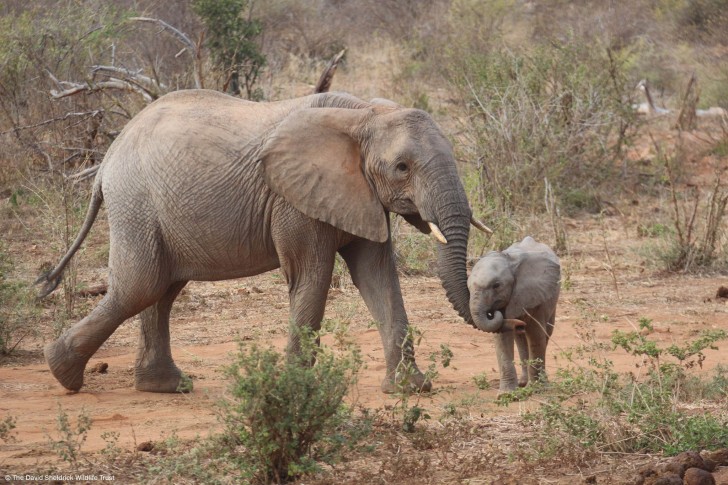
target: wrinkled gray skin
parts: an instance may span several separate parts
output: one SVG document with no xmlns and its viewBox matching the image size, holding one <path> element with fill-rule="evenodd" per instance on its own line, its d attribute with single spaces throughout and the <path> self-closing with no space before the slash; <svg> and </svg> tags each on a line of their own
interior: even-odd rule
<svg viewBox="0 0 728 485">
<path fill-rule="evenodd" d="M 523 386 L 538 379 L 545 379 L 545 360 L 546 348 L 554 327 L 556 308 L 560 290 L 560 260 L 549 247 L 536 241 L 529 236 L 522 241 L 514 244 L 502 252 L 494 251 L 488 253 L 475 264 L 468 279 L 471 312 L 478 328 L 496 333 L 496 351 L 500 372 L 500 392 L 514 391 L 518 385 Z M 511 327 L 504 323 L 504 319 L 517 319 L 526 322 L 525 333 L 515 333 Z M 514 340 L 518 347 L 521 361 L 521 376 L 518 380 L 514 359 Z"/>
<path fill-rule="evenodd" d="M 174 300 L 189 280 L 211 281 L 255 275 L 281 267 L 289 286 L 291 320 L 297 325 L 319 330 L 337 251 L 343 257 L 361 294 L 380 329 L 387 369 L 382 389 L 391 393 L 402 378 L 400 363 L 412 364 L 414 372 L 403 385 L 429 391 L 430 384 L 416 366 L 390 239 L 388 212 L 399 213 L 424 233 L 430 232 L 426 222 L 436 223 L 449 242 L 439 248 L 438 263 L 448 298 L 465 321 L 471 323 L 465 259 L 471 212 L 456 169 L 451 145 L 427 113 L 387 103 L 371 104 L 345 94 L 327 93 L 274 103 L 254 103 L 206 90 L 178 91 L 160 98 L 132 119 L 111 146 L 97 174 L 87 217 L 76 241 L 56 269 L 38 280 L 45 282 L 42 297 L 55 289 L 65 266 L 88 234 L 102 202 L 106 203 L 110 230 L 108 294 L 89 314 L 44 349 L 53 376 L 66 388 L 75 392 L 82 387 L 84 368 L 90 358 L 123 321 L 141 312 L 141 327 L 135 371 L 137 390 L 172 393 L 190 382 L 172 361 L 168 320 Z M 300 346 L 294 331 L 289 339 L 289 351 L 299 352 Z"/>
</svg>

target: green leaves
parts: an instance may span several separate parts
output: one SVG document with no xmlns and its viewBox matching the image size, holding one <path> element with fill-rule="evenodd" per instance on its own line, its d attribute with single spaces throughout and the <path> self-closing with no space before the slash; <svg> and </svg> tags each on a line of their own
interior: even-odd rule
<svg viewBox="0 0 728 485">
<path fill-rule="evenodd" d="M 206 28 L 206 44 L 216 65 L 225 72 L 226 80 L 225 84 L 230 92 L 237 94 L 240 89 L 239 82 L 242 81 L 248 99 L 259 99 L 260 93 L 253 89 L 261 69 L 266 64 L 266 58 L 261 52 L 256 40 L 263 30 L 261 24 L 258 20 L 244 16 L 249 4 L 249 0 L 194 0 L 192 4 L 194 10 L 200 17 Z"/>
<path fill-rule="evenodd" d="M 356 379 L 356 374 L 361 364 L 358 353 L 354 351 L 341 355 L 317 346 L 315 334 L 301 332 L 301 355 L 284 357 L 272 349 L 263 349 L 255 345 L 245 349 L 241 343 L 236 362 L 226 372 L 232 379 L 230 399 L 222 403 L 225 436 L 235 448 L 242 447 L 245 451 L 235 456 L 239 469 L 250 479 L 264 484 L 274 480 L 278 483 L 318 469 L 318 462 L 333 463 L 339 458 L 342 451 L 355 447 L 357 443 L 368 431 L 366 424 L 352 424 L 351 410 L 343 403 L 344 396 Z M 310 365 L 311 356 L 315 356 L 316 364 Z"/>
</svg>

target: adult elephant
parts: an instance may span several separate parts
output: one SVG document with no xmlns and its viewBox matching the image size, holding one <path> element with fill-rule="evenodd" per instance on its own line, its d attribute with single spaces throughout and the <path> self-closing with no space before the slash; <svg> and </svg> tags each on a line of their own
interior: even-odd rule
<svg viewBox="0 0 728 485">
<path fill-rule="evenodd" d="M 281 267 L 288 283 L 291 319 L 297 326 L 320 327 L 336 254 L 340 253 L 372 315 L 379 322 L 387 369 L 382 388 L 386 393 L 396 390 L 399 364 L 412 364 L 405 385 L 429 391 L 430 384 L 416 366 L 391 245 L 388 211 L 400 214 L 424 233 L 434 231 L 442 243 L 438 256 L 441 279 L 451 302 L 462 317 L 471 323 L 466 268 L 466 247 L 472 215 L 456 170 L 451 146 L 427 112 L 385 104 L 368 103 L 345 94 L 325 93 L 280 102 L 253 103 L 208 90 L 174 91 L 151 104 L 130 121 L 111 146 L 95 178 L 87 216 L 76 240 L 56 268 L 38 280 L 45 282 L 42 297 L 57 287 L 63 269 L 88 234 L 103 200 L 106 204 L 110 231 L 108 292 L 91 313 L 45 347 L 45 357 L 54 376 L 66 388 L 75 392 L 82 387 L 84 369 L 89 359 L 123 321 L 141 312 L 141 328 L 135 372 L 137 390 L 172 393 L 188 381 L 172 360 L 168 320 L 174 300 L 189 280 L 210 281 L 250 276 Z M 298 332 L 291 332 L 288 351 L 299 351 Z"/>
</svg>

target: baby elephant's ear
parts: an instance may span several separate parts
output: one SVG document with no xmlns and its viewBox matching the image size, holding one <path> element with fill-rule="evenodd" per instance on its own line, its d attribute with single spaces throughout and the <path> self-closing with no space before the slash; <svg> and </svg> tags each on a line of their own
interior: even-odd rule
<svg viewBox="0 0 728 485">
<path fill-rule="evenodd" d="M 353 138 L 352 133 L 363 121 L 368 114 L 368 110 L 333 108 L 307 108 L 292 113 L 278 126 L 263 148 L 260 157 L 264 178 L 271 189 L 307 216 L 327 223 L 349 233 L 377 242 L 384 242 L 390 237 L 385 210 L 366 179 L 363 169 L 363 159 L 359 143 Z"/>
<path fill-rule="evenodd" d="M 519 318 L 525 311 L 530 310 L 548 301 L 558 298 L 560 290 L 560 264 L 557 256 L 549 251 L 516 251 L 507 253 L 512 262 L 515 279 L 515 283 L 509 303 L 506 309 L 506 318 Z"/>
</svg>

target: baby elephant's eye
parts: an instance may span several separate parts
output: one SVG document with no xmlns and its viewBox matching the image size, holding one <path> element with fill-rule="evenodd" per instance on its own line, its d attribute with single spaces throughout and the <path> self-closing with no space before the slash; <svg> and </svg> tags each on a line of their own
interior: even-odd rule
<svg viewBox="0 0 728 485">
<path fill-rule="evenodd" d="M 497 289 L 502 285 L 498 282 L 497 282 L 492 285 L 493 290 L 494 289 Z"/>
<path fill-rule="evenodd" d="M 396 165 L 396 167 L 397 171 L 402 172 L 406 172 L 410 169 L 409 168 L 407 164 L 403 162 L 401 162 Z"/>
</svg>

